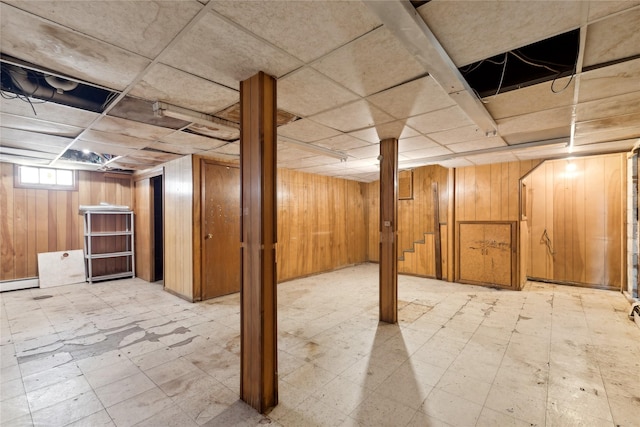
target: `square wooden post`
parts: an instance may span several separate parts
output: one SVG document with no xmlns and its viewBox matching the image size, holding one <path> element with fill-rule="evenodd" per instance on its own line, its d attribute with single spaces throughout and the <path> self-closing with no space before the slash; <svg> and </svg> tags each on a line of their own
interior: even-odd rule
<svg viewBox="0 0 640 427">
<path fill-rule="evenodd" d="M 241 179 L 241 237 L 242 241 L 241 282 L 241 373 L 240 398 L 262 414 L 278 404 L 277 351 L 276 245 L 277 240 L 276 185 L 276 79 L 261 72 L 240 83 L 241 125 L 240 147 Z"/>
<path fill-rule="evenodd" d="M 380 260 L 379 266 L 380 320 L 389 323 L 397 323 L 397 303 L 398 299 L 397 290 L 397 203 L 398 151 L 398 139 L 390 138 L 380 141 Z"/>
</svg>

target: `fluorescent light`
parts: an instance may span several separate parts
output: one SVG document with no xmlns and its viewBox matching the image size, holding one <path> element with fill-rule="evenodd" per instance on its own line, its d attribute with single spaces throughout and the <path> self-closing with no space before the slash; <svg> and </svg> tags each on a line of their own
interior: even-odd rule
<svg viewBox="0 0 640 427">
<path fill-rule="evenodd" d="M 342 162 L 347 161 L 348 157 L 344 152 L 336 151 L 322 147 L 299 141 L 288 138 L 278 138 L 278 142 L 282 142 L 294 146 L 299 149 L 317 154 L 334 158 L 341 160 Z"/>
<path fill-rule="evenodd" d="M 195 123 L 225 131 L 238 131 L 239 125 L 233 122 L 210 115 L 157 101 L 153 105 L 153 110 L 156 115 L 160 117 L 167 116 L 188 122 Z"/>
</svg>

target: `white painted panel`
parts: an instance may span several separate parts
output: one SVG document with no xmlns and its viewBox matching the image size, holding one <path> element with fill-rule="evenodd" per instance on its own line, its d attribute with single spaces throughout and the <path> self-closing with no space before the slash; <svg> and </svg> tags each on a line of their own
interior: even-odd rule
<svg viewBox="0 0 640 427">
<path fill-rule="evenodd" d="M 419 13 L 457 66 L 461 67 L 492 56 L 542 40 L 579 27 L 581 2 L 587 6 L 587 2 L 575 1 L 503 1 L 495 0 L 473 1 L 455 1 L 433 0 L 418 9 Z"/>
<path fill-rule="evenodd" d="M 489 137 L 487 138 L 457 143 L 448 145 L 447 144 L 447 148 L 457 153 L 491 148 L 502 147 L 506 146 L 506 144 L 502 138 L 498 137 Z"/>
<path fill-rule="evenodd" d="M 422 114 L 428 112 L 438 110 L 456 104 L 434 79 L 430 76 L 427 76 L 371 96 L 367 98 L 369 102 L 395 117 L 401 119 Z"/>
<path fill-rule="evenodd" d="M 81 139 L 88 142 L 99 143 L 107 145 L 118 145 L 127 148 L 136 150 L 147 146 L 153 141 L 148 139 L 143 139 L 117 133 L 98 130 L 92 130 L 87 131 L 83 134 Z"/>
<path fill-rule="evenodd" d="M 310 68 L 305 68 L 290 74 L 278 81 L 278 107 L 299 116 L 307 116 L 332 108 L 336 107 L 355 100 L 359 98 L 357 95 L 332 81 L 318 72 Z"/>
<path fill-rule="evenodd" d="M 153 59 L 197 13 L 203 6 L 195 0 L 169 1 L 46 1 L 19 1 L 11 0 L 10 3 L 24 10 L 114 45 Z"/>
<path fill-rule="evenodd" d="M 308 62 L 330 52 L 380 25 L 378 21 L 360 1 L 318 1 L 314 2 L 296 1 L 286 1 L 264 2 L 231 0 L 233 1 L 215 1 L 214 9 L 256 34 L 304 61 Z"/>
<path fill-rule="evenodd" d="M 599 64 L 640 54 L 640 21 L 640 9 L 635 9 L 595 23 L 588 26 L 585 52 L 584 57 L 584 66 Z"/>
<path fill-rule="evenodd" d="M 311 119 L 324 125 L 341 131 L 346 132 L 369 127 L 393 121 L 392 117 L 365 101 L 366 100 L 362 100 L 322 113 L 312 116 Z"/>
<path fill-rule="evenodd" d="M 439 143 L 445 145 L 467 141 L 480 139 L 485 137 L 484 132 L 474 125 L 467 126 L 429 134 L 427 136 Z"/>
<path fill-rule="evenodd" d="M 633 113 L 640 112 L 640 91 L 625 93 L 624 94 L 582 103 L 578 104 L 577 109 L 577 121 L 585 121 Z"/>
<path fill-rule="evenodd" d="M 584 102 L 624 94 L 630 91 L 640 91 L 640 58 L 620 63 L 582 73 L 580 87 L 579 102 Z"/>
<path fill-rule="evenodd" d="M 132 90 L 131 95 L 154 101 L 158 100 L 174 105 L 205 113 L 212 114 L 239 102 L 239 92 L 204 79 L 175 69 L 162 64 L 156 64 Z"/>
<path fill-rule="evenodd" d="M 39 286 L 38 279 L 36 278 L 31 278 L 29 279 L 23 279 L 7 281 L 0 281 L 0 292 L 4 292 L 23 289 L 36 288 Z"/>
<path fill-rule="evenodd" d="M 348 135 L 339 135 L 334 137 L 314 142 L 313 145 L 317 145 L 326 148 L 334 150 L 343 151 L 366 146 L 371 145 L 365 141 L 358 139 Z"/>
<path fill-rule="evenodd" d="M 110 116 L 106 116 L 93 126 L 93 129 L 114 134 L 126 135 L 131 137 L 149 140 L 154 140 L 159 139 L 169 134 L 174 132 L 174 130 L 160 127 L 125 119 Z"/>
<path fill-rule="evenodd" d="M 525 133 L 535 133 L 543 130 L 556 128 L 570 126 L 571 122 L 572 106 L 566 106 L 557 108 L 520 115 L 503 119 L 497 120 L 499 134 L 504 136 Z"/>
<path fill-rule="evenodd" d="M 19 99 L 0 99 L 0 111 L 18 116 L 61 124 L 79 127 L 86 127 L 100 114 L 49 102 L 44 103 L 40 100 L 33 99 L 33 109 L 29 103 Z M 35 109 L 35 114 L 32 110 Z"/>
<path fill-rule="evenodd" d="M 396 38 L 385 28 L 381 27 L 333 52 L 312 65 L 316 69 L 351 90 L 362 96 L 366 96 L 389 88 L 403 82 L 427 73 L 423 68 L 405 48 L 400 41 Z"/>
<path fill-rule="evenodd" d="M 217 139 L 180 131 L 176 131 L 161 138 L 161 141 L 166 143 L 185 146 L 200 150 L 211 150 L 221 146 L 228 142 Z"/>
<path fill-rule="evenodd" d="M 436 147 L 439 147 L 439 144 L 438 144 L 429 138 L 421 135 L 418 136 L 399 140 L 399 153 L 403 154 L 407 152 L 416 150 L 420 149 L 424 149 Z"/>
<path fill-rule="evenodd" d="M 73 126 L 35 119 L 30 117 L 24 117 L 12 114 L 0 113 L 0 123 L 3 127 L 35 132 L 39 132 L 51 135 L 67 137 L 74 137 L 80 134 L 83 129 Z"/>
<path fill-rule="evenodd" d="M 589 22 L 630 8 L 640 4 L 640 0 L 625 0 L 621 1 L 607 0 L 589 1 Z"/>
<path fill-rule="evenodd" d="M 119 90 L 124 89 L 149 64 L 149 60 L 130 52 L 26 13 L 3 3 L 0 7 L 2 34 L 0 41 L 0 47 L 3 53 L 56 71 L 75 78 Z"/>
<path fill-rule="evenodd" d="M 431 112 L 407 119 L 407 123 L 408 125 L 424 134 L 427 134 L 450 129 L 458 128 L 467 125 L 471 125 L 472 121 L 468 117 L 457 105 L 440 110 Z"/>
<path fill-rule="evenodd" d="M 84 256 L 82 250 L 65 251 L 42 253 L 38 253 L 38 264 L 39 282 L 40 288 L 45 288 L 58 286 L 86 282 Z"/>
<path fill-rule="evenodd" d="M 169 50 L 163 58 L 163 63 L 235 89 L 239 89 L 239 82 L 245 80 L 260 71 L 264 72 L 275 77 L 279 77 L 301 66 L 301 62 L 242 30 L 213 13 L 209 13 L 204 17 L 177 43 Z"/>
<path fill-rule="evenodd" d="M 72 141 L 72 138 L 44 134 L 36 132 L 31 132 L 23 130 L 7 128 L 2 127 L 0 130 L 0 140 L 3 144 L 11 142 L 17 143 L 26 142 L 54 147 L 64 147 Z"/>
<path fill-rule="evenodd" d="M 291 138 L 299 141 L 310 142 L 331 137 L 340 134 L 340 132 L 323 125 L 319 124 L 307 119 L 302 119 L 286 125 L 277 128 L 278 135 Z"/>
</svg>

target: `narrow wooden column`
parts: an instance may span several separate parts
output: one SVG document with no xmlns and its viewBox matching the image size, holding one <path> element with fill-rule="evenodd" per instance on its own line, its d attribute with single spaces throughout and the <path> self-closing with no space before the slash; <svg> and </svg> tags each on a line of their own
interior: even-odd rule
<svg viewBox="0 0 640 427">
<path fill-rule="evenodd" d="M 397 196 L 398 156 L 398 139 L 393 138 L 382 140 L 380 144 L 380 245 L 379 286 L 380 299 L 379 303 L 380 309 L 380 320 L 389 323 L 397 323 L 397 215 Z"/>
<path fill-rule="evenodd" d="M 241 373 L 240 398 L 262 414 L 278 404 L 277 363 L 277 333 L 276 264 L 275 247 L 277 239 L 276 219 L 276 79 L 261 72 L 240 83 L 241 114 L 240 118 L 241 128 L 240 148 L 241 156 L 241 230 L 242 246 L 241 283 Z"/>
</svg>

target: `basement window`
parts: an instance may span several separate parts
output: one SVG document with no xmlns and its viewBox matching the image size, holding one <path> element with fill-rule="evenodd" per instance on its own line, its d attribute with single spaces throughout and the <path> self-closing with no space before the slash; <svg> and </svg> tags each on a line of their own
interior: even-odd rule
<svg viewBox="0 0 640 427">
<path fill-rule="evenodd" d="M 565 82 L 557 84 L 556 79 L 574 75 L 579 49 L 579 28 L 529 45 L 493 56 L 458 69 L 469 84 L 477 93 L 479 97 L 484 98 L 528 86 L 552 80 L 551 90 L 556 93 L 560 93 L 570 85 Z"/>
<path fill-rule="evenodd" d="M 77 190 L 77 171 L 68 170 L 20 165 L 14 165 L 14 187 L 19 188 L 48 189 L 46 190 Z"/>
</svg>

